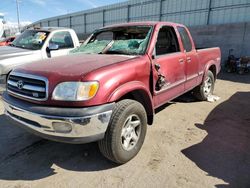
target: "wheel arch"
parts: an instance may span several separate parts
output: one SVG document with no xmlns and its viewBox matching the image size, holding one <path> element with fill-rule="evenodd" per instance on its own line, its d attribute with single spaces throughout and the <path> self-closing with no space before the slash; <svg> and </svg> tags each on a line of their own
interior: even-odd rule
<svg viewBox="0 0 250 188">
<path fill-rule="evenodd" d="M 207 75 L 208 71 L 211 71 L 213 73 L 215 81 L 217 78 L 217 70 L 216 65 L 214 61 L 209 61 L 206 66 L 205 69 L 204 76 L 203 77 L 203 81 L 204 81 Z"/>
<path fill-rule="evenodd" d="M 112 94 L 109 99 L 109 102 L 117 102 L 126 99 L 131 99 L 136 101 L 142 104 L 146 111 L 147 115 L 147 123 L 150 125 L 154 124 L 153 123 L 154 111 L 152 98 L 151 94 L 143 84 L 139 82 L 132 82 L 125 84 L 116 89 Z"/>
<path fill-rule="evenodd" d="M 209 67 L 208 71 L 209 70 L 213 73 L 214 77 L 215 81 L 217 77 L 217 73 L 216 66 L 217 65 L 213 64 Z"/>
</svg>

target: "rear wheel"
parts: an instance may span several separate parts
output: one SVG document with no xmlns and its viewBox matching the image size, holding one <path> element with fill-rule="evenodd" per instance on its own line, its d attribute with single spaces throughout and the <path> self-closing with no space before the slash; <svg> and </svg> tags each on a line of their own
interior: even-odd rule
<svg viewBox="0 0 250 188">
<path fill-rule="evenodd" d="M 206 77 L 201 85 L 197 86 L 194 90 L 193 93 L 195 97 L 199 100 L 205 101 L 206 99 L 207 101 L 208 96 L 213 94 L 214 87 L 215 81 L 215 79 L 213 73 L 209 70 Z"/>
<path fill-rule="evenodd" d="M 118 102 L 115 107 L 112 114 L 108 129 L 107 130 L 104 139 L 98 142 L 99 147 L 102 154 L 107 158 L 119 164 L 122 164 L 127 162 L 136 156 L 143 144 L 145 138 L 147 127 L 147 116 L 144 108 L 139 102 L 131 100 L 123 100 Z"/>
</svg>

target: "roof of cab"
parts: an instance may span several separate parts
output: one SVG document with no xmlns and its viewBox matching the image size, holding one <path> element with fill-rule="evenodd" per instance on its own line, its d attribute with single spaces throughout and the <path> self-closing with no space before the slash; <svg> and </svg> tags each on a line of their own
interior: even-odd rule
<svg viewBox="0 0 250 188">
<path fill-rule="evenodd" d="M 45 31 L 50 32 L 58 30 L 62 30 L 66 29 L 70 30 L 70 28 L 62 27 L 32 27 L 27 30 L 32 30 Z"/>
<path fill-rule="evenodd" d="M 148 21 L 144 22 L 134 22 L 124 23 L 111 25 L 103 27 L 102 29 L 110 28 L 115 27 L 124 27 L 129 26 L 127 27 L 132 26 L 154 26 L 159 24 L 160 25 L 178 26 L 184 26 L 184 25 L 176 23 L 171 22 L 167 22 L 151 21 Z"/>
</svg>

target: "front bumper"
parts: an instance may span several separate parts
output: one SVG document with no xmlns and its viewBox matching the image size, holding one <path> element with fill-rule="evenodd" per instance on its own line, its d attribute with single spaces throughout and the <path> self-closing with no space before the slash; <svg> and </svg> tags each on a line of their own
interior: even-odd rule
<svg viewBox="0 0 250 188">
<path fill-rule="evenodd" d="M 6 90 L 6 85 L 7 75 L 0 75 L 0 93 L 4 93 L 2 92 Z"/>
<path fill-rule="evenodd" d="M 28 131 L 43 138 L 55 141 L 77 144 L 93 142 L 99 140 L 103 138 L 108 126 L 112 112 L 113 107 L 114 103 L 99 106 L 83 108 L 65 108 L 38 106 L 30 103 L 24 102 L 8 95 L 5 91 L 3 95 L 3 100 L 5 108 L 5 114 L 16 124 L 24 128 Z"/>
</svg>

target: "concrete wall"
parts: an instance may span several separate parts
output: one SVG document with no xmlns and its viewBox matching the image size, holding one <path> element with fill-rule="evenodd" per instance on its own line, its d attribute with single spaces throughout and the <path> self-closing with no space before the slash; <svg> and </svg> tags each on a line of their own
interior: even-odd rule
<svg viewBox="0 0 250 188">
<path fill-rule="evenodd" d="M 119 23 L 141 21 L 170 21 L 184 24 L 188 26 L 206 25 L 210 25 L 231 23 L 250 22 L 250 0 L 131 0 L 123 2 L 87 10 L 63 15 L 44 19 L 31 24 L 31 26 L 37 26 L 46 27 L 50 26 L 63 27 L 69 27 L 74 29 L 79 36 L 81 36 L 103 26 Z"/>
<path fill-rule="evenodd" d="M 184 24 L 190 27 L 190 28 L 198 47 L 210 47 L 217 46 L 221 47 L 223 60 L 228 56 L 228 51 L 233 48 L 235 56 L 250 55 L 250 0 L 132 0 L 124 2 L 74 13 L 49 18 L 38 21 L 29 26 L 40 26 L 44 27 L 53 26 L 58 26 L 69 27 L 75 30 L 80 39 L 84 39 L 92 31 L 103 26 L 119 23 L 137 21 L 171 21 Z"/>
<path fill-rule="evenodd" d="M 197 47 L 213 47 L 218 46 L 221 48 L 223 61 L 227 58 L 230 49 L 233 49 L 233 53 L 236 57 L 245 56 L 250 56 L 250 23 L 240 23 L 236 24 L 232 24 L 214 25 L 200 26 L 190 27 L 190 30 L 196 43 Z"/>
</svg>

